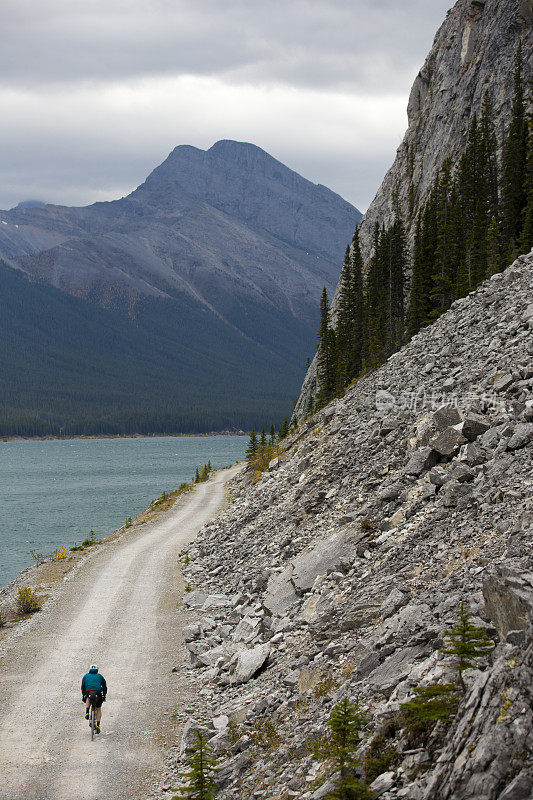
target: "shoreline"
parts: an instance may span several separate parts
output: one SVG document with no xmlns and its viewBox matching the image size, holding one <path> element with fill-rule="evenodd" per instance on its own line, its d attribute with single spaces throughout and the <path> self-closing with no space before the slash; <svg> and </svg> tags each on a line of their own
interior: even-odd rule
<svg viewBox="0 0 533 800">
<path fill-rule="evenodd" d="M 25 567 L 11 580 L 0 586 L 0 612 L 5 612 L 13 599 L 13 593 L 22 585 L 29 585 L 32 589 L 43 592 L 43 607 L 53 594 L 54 586 L 64 580 L 78 568 L 80 563 L 103 548 L 127 535 L 134 536 L 144 531 L 144 526 L 155 523 L 179 509 L 199 484 L 192 483 L 189 490 L 179 493 L 178 489 L 169 493 L 167 501 L 160 505 L 161 498 L 155 498 L 138 514 L 132 518 L 129 525 L 123 524 L 99 540 L 79 551 L 68 550 L 68 555 L 65 559 L 54 560 L 54 553 L 44 554 L 42 559 Z M 33 615 L 25 617 L 18 614 L 13 618 L 8 618 L 5 625 L 0 627 L 0 645 L 8 631 L 22 622 L 28 621 Z M 239 465 L 240 461 L 230 466 L 212 471 L 211 476 L 228 471 Z"/>
<path fill-rule="evenodd" d="M 221 436 L 245 436 L 249 434 L 244 431 L 213 431 L 215 432 L 197 433 L 176 433 L 130 434 L 76 434 L 61 436 L 52 435 L 42 436 L 0 436 L 0 443 L 35 441 L 61 441 L 107 439 L 137 439 L 166 438 L 203 438 Z"/>
</svg>

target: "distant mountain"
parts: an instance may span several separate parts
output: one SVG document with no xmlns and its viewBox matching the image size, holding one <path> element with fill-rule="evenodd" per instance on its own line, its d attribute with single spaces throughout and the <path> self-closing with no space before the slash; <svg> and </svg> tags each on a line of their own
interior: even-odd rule
<svg viewBox="0 0 533 800">
<path fill-rule="evenodd" d="M 29 199 L 29 200 L 20 201 L 15 208 L 17 209 L 32 208 L 38 208 L 46 205 L 46 203 L 42 201 L 38 200 Z"/>
<path fill-rule="evenodd" d="M 151 401 L 147 373 L 174 371 L 177 383 L 169 407 L 181 421 L 159 425 L 154 418 L 152 430 L 198 430 L 200 395 L 205 428 L 217 427 L 216 413 L 209 422 L 204 414 L 224 406 L 237 426 L 248 426 L 273 414 L 289 413 L 304 373 L 306 357 L 313 355 L 319 296 L 324 284 L 331 292 L 337 282 L 341 256 L 361 216 L 355 208 L 327 188 L 309 182 L 254 145 L 222 140 L 206 151 L 181 145 L 130 195 L 120 200 L 79 208 L 55 206 L 21 207 L 0 213 L 0 259 L 20 272 L 3 269 L 1 275 L 13 285 L 15 276 L 19 310 L 0 334 L 14 342 L 18 329 L 24 328 L 27 365 L 19 357 L 18 370 L 10 369 L 9 358 L 15 358 L 16 348 L 3 353 L 4 374 L 12 377 L 0 389 L 0 403 L 10 408 L 19 388 L 21 367 L 26 373 L 26 384 L 35 368 L 33 344 L 41 336 L 34 319 L 24 312 L 23 294 L 31 285 L 53 309 L 67 309 L 72 326 L 78 312 L 80 325 L 87 326 L 87 343 L 93 334 L 89 318 L 101 320 L 101 312 L 112 314 L 114 366 L 106 362 L 107 375 L 82 376 L 86 357 L 80 340 L 66 360 L 54 357 L 53 378 L 47 381 L 48 410 L 53 409 L 55 426 L 101 425 L 113 406 L 113 424 L 118 424 L 122 406 L 131 430 L 136 430 Z M 133 379 L 143 386 L 142 399 L 116 395 L 106 404 L 104 386 L 120 386 L 124 363 L 120 362 L 121 352 Z M 39 345 L 39 363 L 63 352 L 64 343 L 49 316 L 48 349 Z M 24 411 L 41 420 L 43 409 L 38 386 L 25 395 Z M 78 374 L 78 389 L 65 412 L 59 412 L 62 384 Z M 133 332 L 141 333 L 150 349 L 150 372 L 139 362 L 140 346 Z M 60 289 L 64 296 L 60 303 L 42 284 Z M 83 312 L 67 295 L 84 300 Z M 103 388 L 99 394 L 92 391 L 94 381 Z M 83 398 L 91 395 L 91 412 Z"/>
</svg>

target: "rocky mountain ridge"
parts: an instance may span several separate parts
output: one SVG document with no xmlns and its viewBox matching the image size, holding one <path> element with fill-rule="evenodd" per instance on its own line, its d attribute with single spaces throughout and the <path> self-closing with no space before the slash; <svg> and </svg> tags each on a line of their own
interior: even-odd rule
<svg viewBox="0 0 533 800">
<path fill-rule="evenodd" d="M 192 666 L 176 669 L 199 687 L 197 707 L 185 726 L 181 745 L 169 759 L 169 771 L 154 796 L 169 797 L 183 763 L 185 748 L 196 728 L 204 731 L 220 759 L 218 798 L 322 798 L 332 789 L 331 774 L 310 753 L 309 744 L 323 732 L 331 709 L 340 698 L 359 699 L 369 716 L 359 753 L 361 776 L 381 800 L 528 800 L 533 788 L 533 718 L 531 708 L 533 677 L 533 563 L 530 544 L 533 521 L 533 251 L 456 304 L 432 326 L 425 329 L 389 361 L 300 426 L 263 474 L 242 473 L 229 490 L 227 510 L 204 528 L 189 551 L 183 570 L 193 591 L 185 595 L 182 613 L 190 615 L 184 635 Z M 494 651 L 465 672 L 466 690 L 450 728 L 438 727 L 414 748 L 398 720 L 400 704 L 413 697 L 415 687 L 455 681 L 455 674 L 439 650 L 463 600 L 475 624 L 484 626 L 495 643 Z M 389 760 L 375 762 L 381 746 Z"/>
<path fill-rule="evenodd" d="M 95 299 L 107 305 L 124 299 L 148 296 L 168 298 L 181 293 L 228 318 L 227 306 L 249 296 L 305 319 L 316 318 L 316 303 L 323 285 L 334 285 L 337 277 L 337 261 L 361 215 L 354 207 L 325 187 L 311 183 L 253 144 L 221 140 L 206 151 L 187 145 L 177 146 L 134 192 L 119 200 L 78 208 L 56 206 L 26 207 L 3 212 L 0 230 L 0 257 L 9 265 L 75 295 Z"/>
<path fill-rule="evenodd" d="M 266 417 L 280 425 L 297 395 L 316 337 L 319 295 L 325 283 L 332 289 L 338 276 L 338 261 L 361 215 L 354 207 L 326 188 L 312 184 L 253 144 L 221 141 L 206 151 L 181 145 L 128 197 L 79 209 L 55 206 L 23 207 L 0 213 L 0 290 L 4 296 L 0 335 L 5 345 L 0 353 L 0 404 L 6 408 L 1 433 L 24 435 L 203 431 L 260 426 Z"/>
<path fill-rule="evenodd" d="M 474 114 L 480 115 L 484 95 L 488 91 L 492 102 L 495 130 L 500 142 L 507 132 L 513 95 L 513 65 L 518 45 L 522 41 L 524 72 L 527 80 L 531 73 L 533 53 L 533 0 L 458 0 L 450 10 L 436 35 L 432 48 L 414 82 L 407 105 L 408 127 L 391 168 L 387 172 L 375 197 L 359 225 L 359 237 L 363 259 L 367 265 L 372 253 L 372 238 L 375 224 L 390 226 L 397 207 L 405 224 L 409 247 L 413 244 L 416 219 L 438 170 L 446 158 L 456 161 L 465 145 L 469 128 Z M 316 358 L 308 371 L 296 409 L 296 415 L 301 418 L 316 390 Z M 339 289 L 338 285 L 332 305 L 335 310 Z"/>
</svg>

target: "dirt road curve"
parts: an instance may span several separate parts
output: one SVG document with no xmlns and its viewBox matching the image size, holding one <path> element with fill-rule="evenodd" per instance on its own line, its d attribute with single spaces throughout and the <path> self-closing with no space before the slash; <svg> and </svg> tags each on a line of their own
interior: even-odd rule
<svg viewBox="0 0 533 800">
<path fill-rule="evenodd" d="M 146 530 L 107 545 L 93 555 L 74 578 L 65 582 L 58 600 L 0 659 L 0 800 L 136 800 L 143 797 L 160 770 L 164 756 L 161 740 L 161 718 L 175 700 L 176 685 L 170 676 L 176 653 L 180 622 L 175 610 L 180 590 L 177 565 L 179 551 L 214 514 L 224 499 L 224 483 L 239 469 L 234 468 L 216 474 L 208 483 L 201 484 L 164 519 Z M 109 685 L 108 701 L 103 708 L 102 734 L 91 743 L 88 725 L 84 718 L 79 683 L 89 664 L 96 659 Z"/>
</svg>

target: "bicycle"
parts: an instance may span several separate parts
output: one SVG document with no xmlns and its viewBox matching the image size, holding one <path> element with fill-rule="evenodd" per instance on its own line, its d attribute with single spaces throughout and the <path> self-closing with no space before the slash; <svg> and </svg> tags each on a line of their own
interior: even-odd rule
<svg viewBox="0 0 533 800">
<path fill-rule="evenodd" d="M 92 701 L 92 697 L 90 697 L 89 716 L 89 722 L 91 733 L 91 742 L 94 738 L 96 726 L 96 708 Z"/>
</svg>

